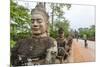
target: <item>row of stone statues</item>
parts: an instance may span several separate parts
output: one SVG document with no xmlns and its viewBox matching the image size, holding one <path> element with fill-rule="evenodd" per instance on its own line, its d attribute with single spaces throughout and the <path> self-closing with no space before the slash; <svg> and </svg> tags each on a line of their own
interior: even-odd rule
<svg viewBox="0 0 100 67">
<path fill-rule="evenodd" d="M 45 10 L 46 9 L 44 9 L 42 4 L 38 4 L 31 12 L 31 16 L 32 14 L 31 18 L 32 24 L 31 23 L 32 33 L 32 37 L 30 37 L 26 39 L 19 40 L 16 44 L 16 46 L 12 49 L 11 50 L 11 64 L 14 66 L 27 66 L 41 64 L 41 65 L 44 64 L 54 64 L 56 63 L 56 59 L 59 59 L 60 63 L 64 62 L 62 61 L 66 59 L 67 59 L 70 54 L 72 39 L 73 38 L 69 38 L 69 40 L 66 40 L 66 38 L 64 38 L 64 32 L 62 28 L 60 28 L 58 32 L 59 32 L 59 37 L 56 39 L 51 38 L 53 37 L 48 36 L 47 31 L 48 33 L 48 23 L 49 17 Z"/>
</svg>

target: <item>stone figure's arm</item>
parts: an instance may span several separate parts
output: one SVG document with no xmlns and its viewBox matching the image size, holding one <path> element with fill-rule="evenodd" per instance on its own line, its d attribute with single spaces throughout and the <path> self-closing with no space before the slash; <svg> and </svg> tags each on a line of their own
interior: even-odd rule
<svg viewBox="0 0 100 67">
<path fill-rule="evenodd" d="M 53 54 L 57 55 L 58 51 L 57 46 L 57 41 L 55 39 L 54 44 L 53 48 L 52 46 L 51 48 L 52 52 L 51 50 L 52 54 Z"/>
<path fill-rule="evenodd" d="M 72 47 L 72 39 L 68 39 L 67 38 L 65 47 L 66 53 L 68 56 L 69 56 L 71 52 L 72 48 L 71 45 Z"/>
<path fill-rule="evenodd" d="M 69 47 L 68 42 L 69 41 L 65 39 L 65 49 L 68 49 Z"/>
<path fill-rule="evenodd" d="M 54 64 L 55 62 L 58 51 L 57 46 L 57 42 L 56 41 L 52 42 L 54 43 L 54 46 L 53 46 L 48 49 L 47 50 L 46 63 L 47 64 Z"/>
</svg>

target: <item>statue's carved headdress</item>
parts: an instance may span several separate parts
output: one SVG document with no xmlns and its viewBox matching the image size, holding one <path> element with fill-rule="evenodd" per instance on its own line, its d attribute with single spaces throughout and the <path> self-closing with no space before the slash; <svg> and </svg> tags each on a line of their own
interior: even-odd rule
<svg viewBox="0 0 100 67">
<path fill-rule="evenodd" d="M 34 14 L 39 14 L 43 15 L 43 18 L 44 16 L 47 21 L 49 18 L 49 17 L 42 3 L 39 3 L 39 5 L 38 3 L 34 9 L 33 8 L 31 12 L 32 16 Z"/>
</svg>

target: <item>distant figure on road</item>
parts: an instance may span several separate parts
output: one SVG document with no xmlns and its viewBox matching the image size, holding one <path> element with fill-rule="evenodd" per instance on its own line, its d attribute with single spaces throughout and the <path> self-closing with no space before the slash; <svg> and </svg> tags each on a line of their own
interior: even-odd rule
<svg viewBox="0 0 100 67">
<path fill-rule="evenodd" d="M 79 36 L 78 31 L 75 30 L 75 37 L 78 42 L 78 40 Z"/>
<path fill-rule="evenodd" d="M 77 42 L 78 42 L 79 37 L 78 33 L 76 36 Z"/>
<path fill-rule="evenodd" d="M 88 46 L 87 41 L 87 35 L 85 33 L 83 36 L 85 48 L 89 47 Z"/>
</svg>

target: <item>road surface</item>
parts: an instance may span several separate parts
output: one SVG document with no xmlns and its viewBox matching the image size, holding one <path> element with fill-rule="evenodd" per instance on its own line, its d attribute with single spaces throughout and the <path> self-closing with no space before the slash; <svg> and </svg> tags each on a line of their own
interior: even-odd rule
<svg viewBox="0 0 100 67">
<path fill-rule="evenodd" d="M 73 39 L 72 48 L 70 59 L 70 62 L 73 63 L 87 62 L 94 62 L 95 60 L 95 54 L 96 56 L 95 51 L 95 42 L 93 41 L 87 41 L 88 45 L 88 48 L 85 48 L 84 45 L 84 40 L 79 39 L 78 41 L 75 39 Z"/>
</svg>

